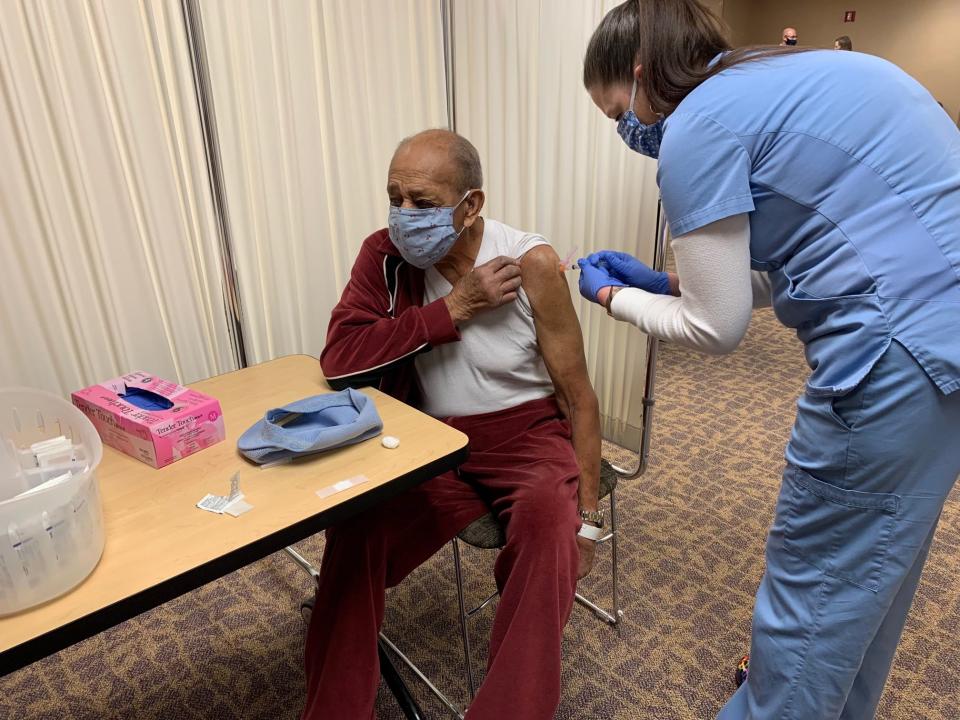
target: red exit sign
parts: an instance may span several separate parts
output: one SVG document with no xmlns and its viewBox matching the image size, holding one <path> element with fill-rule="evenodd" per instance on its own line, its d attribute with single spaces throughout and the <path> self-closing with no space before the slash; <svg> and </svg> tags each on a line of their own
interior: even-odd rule
<svg viewBox="0 0 960 720">
<path fill-rule="evenodd" d="M 844 16 L 844 22 L 855 22 L 856 11 L 853 10 L 849 11 L 845 11 Z"/>
</svg>

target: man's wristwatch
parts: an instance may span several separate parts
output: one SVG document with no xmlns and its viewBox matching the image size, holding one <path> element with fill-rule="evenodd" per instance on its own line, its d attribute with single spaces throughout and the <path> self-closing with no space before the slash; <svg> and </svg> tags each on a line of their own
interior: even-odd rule
<svg viewBox="0 0 960 720">
<path fill-rule="evenodd" d="M 604 527 L 605 515 L 603 510 L 599 510 L 589 511 L 581 507 L 578 511 L 582 521 L 594 523 L 600 528 Z"/>
</svg>

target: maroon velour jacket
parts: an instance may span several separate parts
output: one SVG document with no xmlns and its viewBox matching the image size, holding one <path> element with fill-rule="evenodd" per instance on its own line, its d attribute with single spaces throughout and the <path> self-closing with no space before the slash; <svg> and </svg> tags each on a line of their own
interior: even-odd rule
<svg viewBox="0 0 960 720">
<path fill-rule="evenodd" d="M 459 340 L 460 335 L 442 298 L 423 306 L 424 272 L 404 261 L 390 239 L 386 229 L 381 229 L 365 239 L 352 269 L 351 276 L 338 303 L 332 312 L 325 345 L 320 358 L 321 366 L 328 383 L 337 390 L 349 387 L 374 386 L 408 404 L 419 405 L 421 399 L 413 361 L 415 356 L 438 345 Z"/>
</svg>

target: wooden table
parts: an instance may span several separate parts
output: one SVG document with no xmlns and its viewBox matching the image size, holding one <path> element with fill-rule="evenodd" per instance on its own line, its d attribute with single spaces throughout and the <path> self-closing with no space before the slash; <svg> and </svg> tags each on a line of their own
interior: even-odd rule
<svg viewBox="0 0 960 720">
<path fill-rule="evenodd" d="M 106 543 L 102 559 L 92 574 L 74 590 L 41 606 L 0 619 L 0 675 L 10 673 L 316 533 L 342 519 L 370 507 L 462 463 L 469 452 L 466 435 L 376 390 L 364 390 L 374 401 L 384 425 L 384 433 L 398 437 L 402 444 L 392 451 L 382 447 L 378 439 L 264 470 L 245 460 L 235 448 L 239 435 L 263 416 L 266 410 L 310 395 L 329 392 L 316 359 L 303 355 L 286 357 L 196 383 L 192 386 L 220 400 L 226 427 L 226 441 L 158 470 L 107 447 L 97 472 L 104 508 Z M 241 489 L 254 508 L 238 518 L 201 511 L 194 506 L 206 493 L 228 495 L 231 474 L 241 471 Z M 360 473 L 370 480 L 322 500 L 315 492 Z"/>
</svg>

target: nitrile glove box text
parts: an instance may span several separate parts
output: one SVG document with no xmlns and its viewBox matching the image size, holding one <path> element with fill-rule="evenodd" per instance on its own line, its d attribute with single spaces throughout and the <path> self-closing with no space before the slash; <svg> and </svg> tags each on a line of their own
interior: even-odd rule
<svg viewBox="0 0 960 720">
<path fill-rule="evenodd" d="M 104 444 L 108 445 L 156 468 L 161 468 L 221 441 L 225 439 L 225 427 L 219 402 L 215 398 L 141 371 L 137 371 L 72 393 L 72 401 L 94 424 Z M 165 409 L 144 409 L 121 397 L 132 391 L 153 393 L 170 406 Z"/>
</svg>

